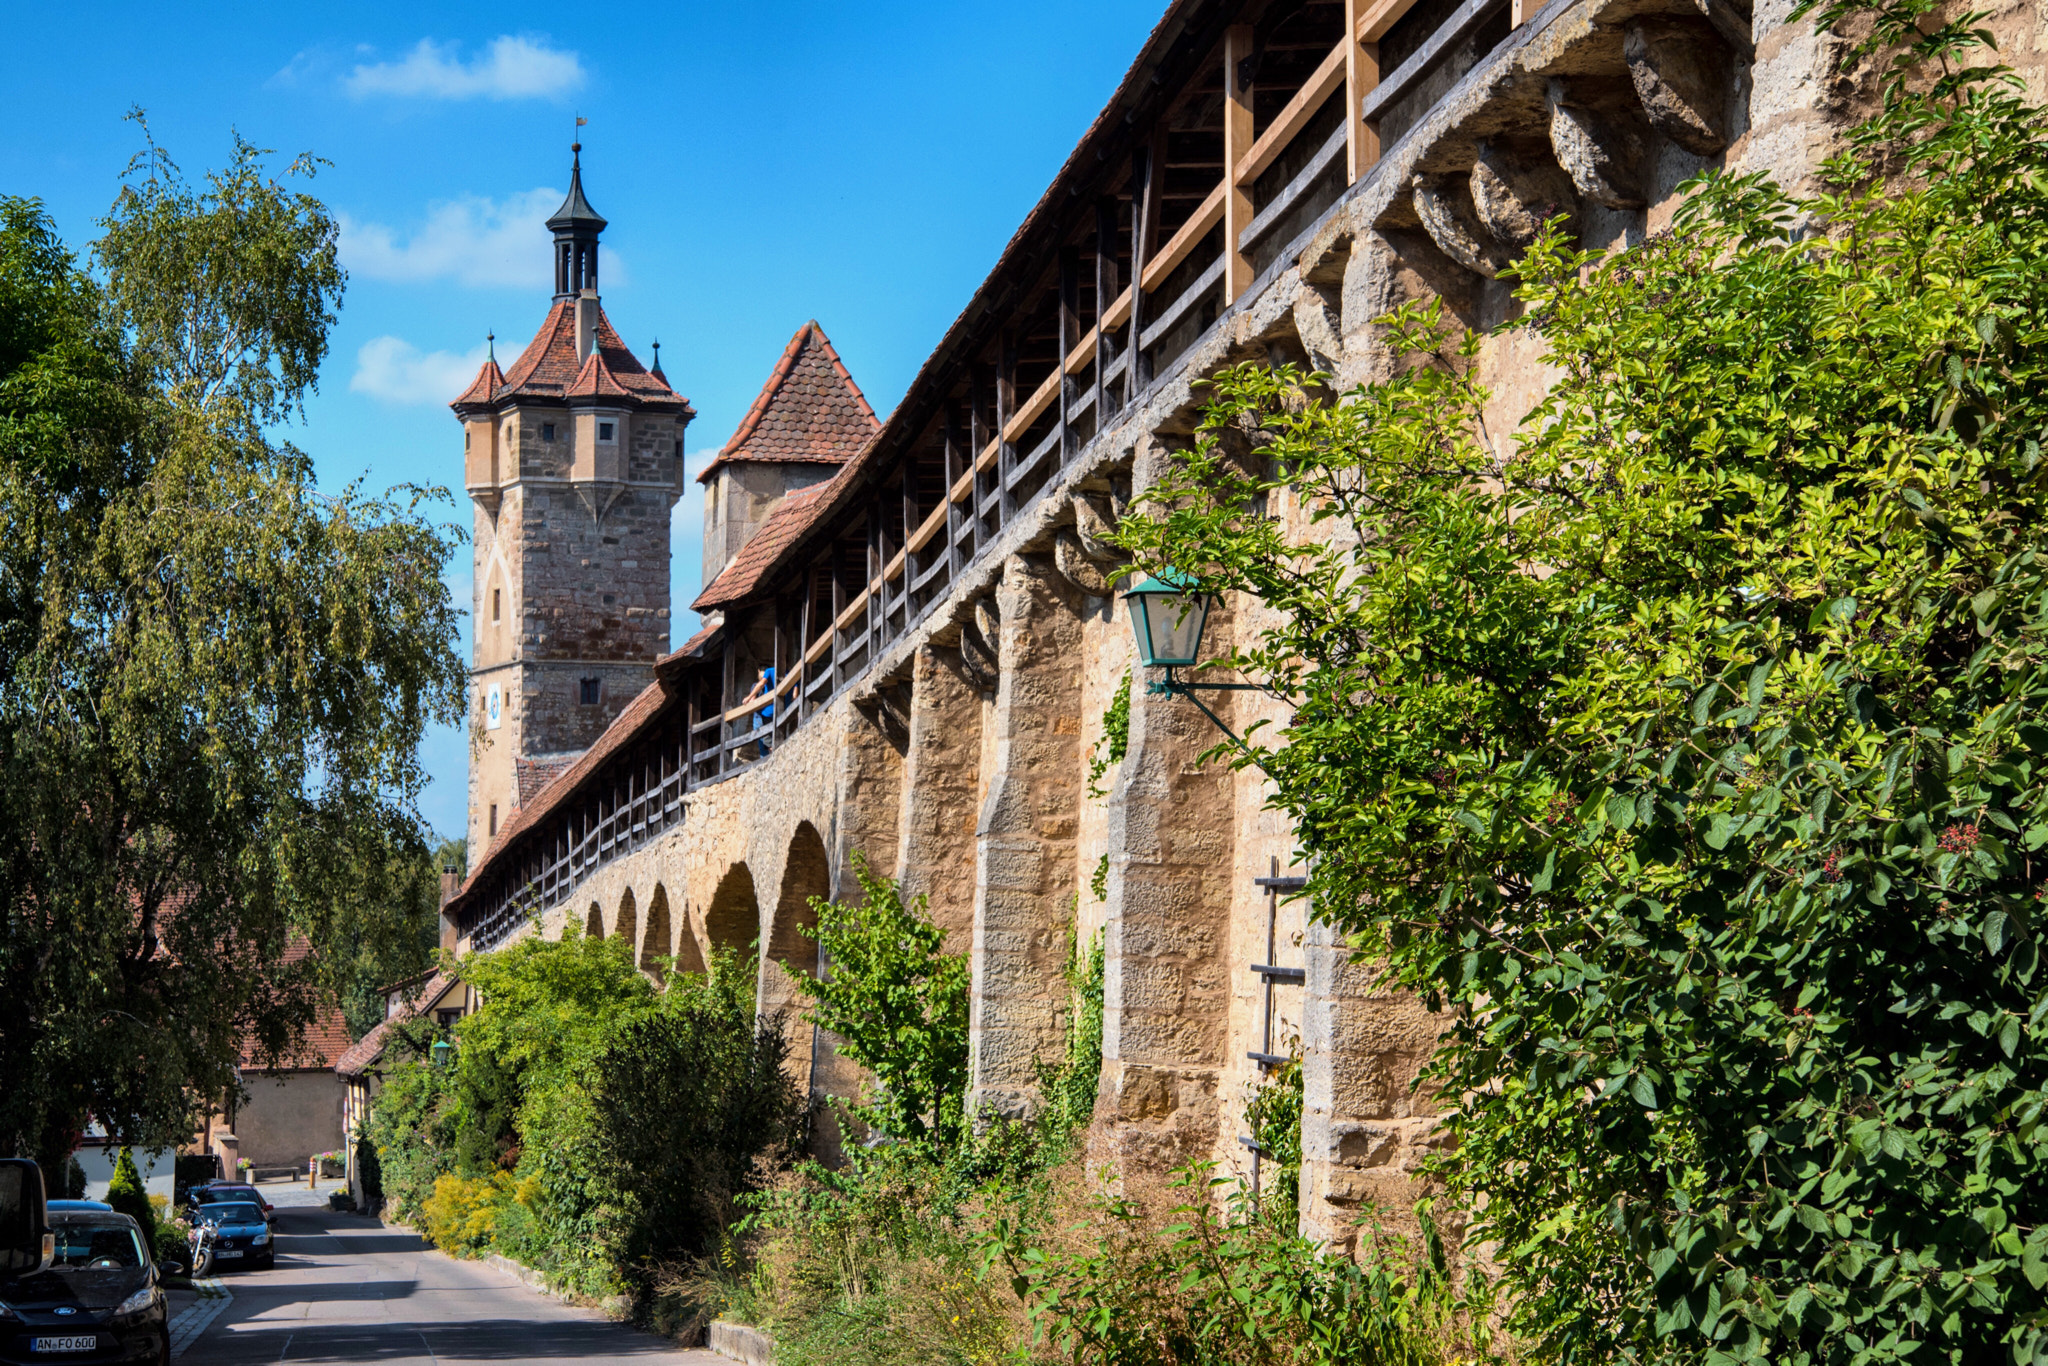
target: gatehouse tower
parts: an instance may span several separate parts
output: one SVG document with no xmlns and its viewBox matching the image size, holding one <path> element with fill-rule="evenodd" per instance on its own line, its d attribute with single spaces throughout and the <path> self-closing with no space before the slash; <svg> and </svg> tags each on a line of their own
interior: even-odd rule
<svg viewBox="0 0 2048 1366">
<path fill-rule="evenodd" d="M 474 504 L 474 644 L 471 683 L 468 850 L 473 867 L 508 828 L 521 804 L 585 751 L 653 677 L 653 663 L 670 647 L 671 512 L 682 491 L 686 427 L 696 413 L 665 379 L 656 350 L 651 369 L 642 365 L 609 323 L 599 298 L 599 240 L 608 223 L 589 204 L 580 177 L 580 142 L 572 148 L 572 171 L 566 200 L 546 225 L 553 235 L 554 296 L 546 320 L 508 371 L 489 358 L 467 390 L 451 406 L 463 427 L 465 487 Z"/>
</svg>

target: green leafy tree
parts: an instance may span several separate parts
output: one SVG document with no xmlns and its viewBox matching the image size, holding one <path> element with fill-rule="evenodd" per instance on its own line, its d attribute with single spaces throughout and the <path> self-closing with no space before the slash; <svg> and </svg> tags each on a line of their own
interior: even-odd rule
<svg viewBox="0 0 2048 1366">
<path fill-rule="evenodd" d="M 413 803 L 425 780 L 416 753 L 424 726 L 463 714 L 456 614 L 439 575 L 456 538 L 429 521 L 416 490 L 389 501 L 317 490 L 306 455 L 268 434 L 296 408 L 318 369 L 342 286 L 333 219 L 318 201 L 269 174 L 266 153 L 238 141 L 228 167 L 193 187 L 153 144 L 128 175 L 95 250 L 96 274 L 80 268 L 35 200 L 0 199 L 0 917 L 0 1076 L 0 1149 L 60 1157 L 89 1114 L 125 1139 L 150 1143 L 189 1133 L 188 1099 L 228 1093 L 247 1037 L 261 1066 L 291 1057 L 317 1002 L 335 991 L 343 936 L 402 939 L 417 932 L 424 841 Z M 321 952 L 287 967 L 282 950 L 299 933 Z"/>
<path fill-rule="evenodd" d="M 905 904 L 899 883 L 874 873 L 863 856 L 855 854 L 853 867 L 863 895 L 858 902 L 813 901 L 818 924 L 804 932 L 819 943 L 832 970 L 821 980 L 801 971 L 792 975 L 811 1002 L 813 1021 L 840 1038 L 839 1051 L 875 1075 L 876 1087 L 862 1108 L 862 1117 L 890 1137 L 950 1144 L 962 1133 L 968 1058 L 969 965 L 964 955 L 944 953 L 944 932 L 930 921 L 922 894 Z"/>
<path fill-rule="evenodd" d="M 1520 1331 L 1560 1360 L 1829 1362 L 2048 1360 L 2048 1056 L 2037 859 L 2048 835 L 2048 545 L 2041 443 L 2048 426 L 2048 127 L 1997 69 L 1973 62 L 1973 16 L 1938 23 L 1918 0 L 1860 14 L 1893 66 L 1884 110 L 1813 198 L 1789 199 L 1762 176 L 1709 175 L 1691 184 L 1669 235 L 1601 258 L 1551 233 L 1520 266 L 1521 330 L 1545 344 L 1558 382 L 1516 434 L 1486 430 L 1474 339 L 1450 333 L 1434 308 L 1404 308 L 1387 326 L 1412 367 L 1334 402 L 1309 376 L 1247 369 L 1222 375 L 1200 444 L 1125 527 L 1142 558 L 1266 600 L 1283 623 L 1230 660 L 1287 702 L 1286 725 L 1254 731 L 1237 760 L 1266 768 L 1312 859 L 1314 906 L 1451 1017 L 1429 1084 L 1450 1105 L 1441 1173 L 1495 1247 Z"/>
<path fill-rule="evenodd" d="M 154 1247 L 156 1242 L 155 1215 L 138 1167 L 129 1148 L 123 1146 L 119 1153 L 106 1196 L 106 1203 L 117 1212 L 131 1216 L 140 1226 L 147 1246 Z"/>
<path fill-rule="evenodd" d="M 779 1017 L 755 1021 L 752 965 L 729 950 L 716 955 L 709 975 L 672 977 L 657 1010 L 619 1028 L 596 1058 L 590 1073 L 596 1164 L 612 1195 L 607 1202 L 625 1213 L 607 1234 L 611 1257 L 621 1266 L 650 1267 L 708 1255 L 736 1217 L 736 1199 L 762 1185 L 772 1155 L 793 1149 L 799 1140 L 806 1099 L 787 1070 L 789 1043 Z"/>
</svg>

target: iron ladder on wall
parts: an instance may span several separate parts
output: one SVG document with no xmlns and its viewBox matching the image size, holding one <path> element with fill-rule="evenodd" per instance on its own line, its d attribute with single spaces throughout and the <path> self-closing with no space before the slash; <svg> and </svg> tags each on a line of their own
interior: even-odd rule
<svg viewBox="0 0 2048 1366">
<path fill-rule="evenodd" d="M 1248 1052 L 1247 1057 L 1259 1065 L 1263 1076 L 1289 1062 L 1291 1057 L 1273 1053 L 1273 993 L 1276 985 L 1305 985 L 1305 967 L 1281 967 L 1272 962 L 1277 956 L 1277 905 L 1280 894 L 1298 892 L 1307 885 L 1305 876 L 1280 876 L 1276 857 L 1271 860 L 1269 876 L 1253 878 L 1255 885 L 1265 890 L 1268 910 L 1267 962 L 1252 964 L 1250 970 L 1263 980 L 1263 1013 L 1261 1051 Z M 1265 1145 L 1253 1136 L 1243 1135 L 1237 1141 L 1252 1153 L 1251 1190 L 1255 1201 L 1260 1192 L 1261 1162 L 1266 1150 Z"/>
</svg>

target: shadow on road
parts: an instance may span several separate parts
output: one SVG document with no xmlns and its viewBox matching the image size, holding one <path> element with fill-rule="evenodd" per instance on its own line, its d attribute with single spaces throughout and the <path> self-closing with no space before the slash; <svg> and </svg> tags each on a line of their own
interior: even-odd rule
<svg viewBox="0 0 2048 1366">
<path fill-rule="evenodd" d="M 209 1336 L 205 1358 L 208 1362 L 307 1361 L 363 1362 L 419 1358 L 438 1362 L 540 1360 L 607 1360 L 643 1356 L 669 1356 L 678 1350 L 675 1344 L 637 1331 L 625 1325 L 572 1320 L 553 1322 L 503 1318 L 432 1324 L 237 1327 L 231 1334 Z"/>
</svg>

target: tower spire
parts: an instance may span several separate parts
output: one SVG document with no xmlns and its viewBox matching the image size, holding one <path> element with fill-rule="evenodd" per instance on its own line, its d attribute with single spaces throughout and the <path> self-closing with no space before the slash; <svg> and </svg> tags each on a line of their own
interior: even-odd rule
<svg viewBox="0 0 2048 1366">
<path fill-rule="evenodd" d="M 598 239 L 608 223 L 590 205 L 583 189 L 580 168 L 581 142 L 572 142 L 572 172 L 568 192 L 562 205 L 545 224 L 554 235 L 555 273 L 555 298 L 573 297 L 587 290 L 595 291 L 598 287 Z"/>
</svg>

